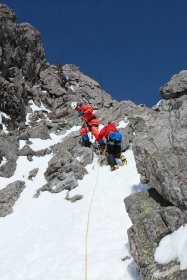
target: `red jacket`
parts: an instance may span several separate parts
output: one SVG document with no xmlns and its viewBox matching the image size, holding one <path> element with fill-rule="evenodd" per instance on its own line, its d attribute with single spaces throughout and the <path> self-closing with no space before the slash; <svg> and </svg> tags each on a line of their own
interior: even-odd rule
<svg viewBox="0 0 187 280">
<path fill-rule="evenodd" d="M 107 140 L 109 132 L 113 131 L 115 132 L 119 131 L 118 130 L 115 125 L 114 123 L 109 123 L 109 124 L 103 127 L 100 132 L 97 138 L 96 139 L 97 142 L 99 142 L 104 136 Z"/>
<path fill-rule="evenodd" d="M 89 121 L 93 116 L 94 118 L 93 108 L 91 106 L 87 105 L 83 105 L 85 104 L 79 106 L 78 105 L 76 109 L 78 112 L 82 112 L 86 113 L 82 115 L 82 117 L 85 121 Z"/>
</svg>

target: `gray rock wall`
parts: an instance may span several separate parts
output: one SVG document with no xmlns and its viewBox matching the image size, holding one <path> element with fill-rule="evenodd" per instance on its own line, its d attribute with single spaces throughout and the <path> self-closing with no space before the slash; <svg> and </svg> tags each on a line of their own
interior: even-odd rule
<svg viewBox="0 0 187 280">
<path fill-rule="evenodd" d="M 7 186 L 7 187 L 1 190 L 0 191 L 0 217 L 4 217 L 13 212 L 12 206 L 13 207 L 15 203 L 18 199 L 25 186 L 23 181 L 15 181 Z"/>
<path fill-rule="evenodd" d="M 160 88 L 160 93 L 162 98 L 165 99 L 169 99 L 179 97 L 187 94 L 187 70 L 183 70 L 178 74 L 173 75 L 170 81 Z"/>
<path fill-rule="evenodd" d="M 183 211 L 176 207 L 171 205 L 167 202 L 152 188 L 147 191 L 133 194 L 127 198 L 125 200 L 126 209 L 133 223 L 133 225 L 128 231 L 130 246 L 133 257 L 136 263 L 137 268 L 141 275 L 141 279 L 146 280 L 159 280 L 157 279 L 166 280 L 185 280 L 187 275 L 187 270 L 181 271 L 177 260 L 172 262 L 167 265 L 160 265 L 154 261 L 154 255 L 156 247 L 159 245 L 159 241 L 165 236 L 171 233 L 187 222 L 187 217 Z"/>
<path fill-rule="evenodd" d="M 139 271 L 143 280 L 157 279 L 172 280 L 182 280 L 187 279 L 187 270 L 181 271 L 179 265 L 176 260 L 166 265 L 159 265 L 154 260 L 154 252 L 160 241 L 164 236 L 171 233 L 176 230 L 181 226 L 187 223 L 187 160 L 187 88 L 185 83 L 186 75 L 186 71 L 183 71 L 179 74 L 174 76 L 171 81 L 161 88 L 161 96 L 164 98 L 153 109 L 145 110 L 140 114 L 136 114 L 130 118 L 130 124 L 135 134 L 132 147 L 134 152 L 137 168 L 141 176 L 142 183 L 148 183 L 152 188 L 147 192 L 135 194 L 125 199 L 125 205 L 133 224 L 128 232 L 131 251 Z"/>
<path fill-rule="evenodd" d="M 74 125 L 82 125 L 82 120 L 70 106 L 72 101 L 82 101 L 93 106 L 101 123 L 105 124 L 112 120 L 118 125 L 121 120 L 128 121 L 127 127 L 119 129 L 123 135 L 123 148 L 126 149 L 132 146 L 134 153 L 138 171 L 141 175 L 141 183 L 148 183 L 152 188 L 147 192 L 135 194 L 125 200 L 125 205 L 133 224 L 128 233 L 132 254 L 142 278 L 146 280 L 154 279 L 179 280 L 187 280 L 187 271 L 179 271 L 179 265 L 176 260 L 165 266 L 160 265 L 154 262 L 154 250 L 163 236 L 174 231 L 186 222 L 187 202 L 187 132 L 187 71 L 174 75 L 171 80 L 161 88 L 161 102 L 153 108 L 148 108 L 144 105 L 136 105 L 130 101 L 117 102 L 111 96 L 101 89 L 100 85 L 91 78 L 85 75 L 74 65 L 63 65 L 62 70 L 69 78 L 65 86 L 61 85 L 57 66 L 48 64 L 45 59 L 41 41 L 40 33 L 27 23 L 15 24 L 16 14 L 4 5 L 0 4 L 0 64 L 0 111 L 7 113 L 10 119 L 2 118 L 9 131 L 6 135 L 2 130 L 2 123 L 0 127 L 0 161 L 5 157 L 7 162 L 0 166 L 0 176 L 9 177 L 13 175 L 16 168 L 16 163 L 18 156 L 26 155 L 29 161 L 34 156 L 42 156 L 53 152 L 53 156 L 45 173 L 45 177 L 48 183 L 44 186 L 38 186 L 37 198 L 42 190 L 56 193 L 64 190 L 68 191 L 66 199 L 72 201 L 83 198 L 79 196 L 71 198 L 71 190 L 77 186 L 77 179 L 81 180 L 86 173 L 85 166 L 93 161 L 93 149 L 80 147 L 78 132 L 72 133 L 61 143 L 49 148 L 34 152 L 29 146 L 33 138 L 46 139 L 50 138 L 50 133 L 63 133 Z M 23 182 L 17 182 L 12 186 L 7 186 L 1 193 L 0 207 L 4 216 L 11 211 L 12 207 L 23 188 Z M 33 112 L 31 108 L 31 102 L 40 107 L 44 105 L 46 109 L 40 109 Z M 20 151 L 18 141 L 22 139 L 28 141 Z M 30 180 L 36 175 L 37 170 L 33 170 L 29 176 Z M 29 123 L 25 123 L 26 113 L 29 113 Z M 10 202 L 8 206 L 7 197 Z"/>
<path fill-rule="evenodd" d="M 30 86 L 38 80 L 40 69 L 45 66 L 44 57 L 44 52 L 42 46 L 41 47 L 40 33 L 28 23 L 17 24 L 15 23 L 16 17 L 15 13 L 10 10 L 9 8 L 2 4 L 0 4 L 0 23 L 1 27 L 0 32 L 0 110 L 10 115 L 14 124 L 18 121 L 19 123 L 25 120 L 26 109 L 25 106 L 27 104 Z"/>
<path fill-rule="evenodd" d="M 150 114 L 148 120 L 143 114 L 138 123 L 136 123 L 134 127 L 135 131 L 138 131 L 133 142 L 133 148 L 138 170 L 142 176 L 142 182 L 147 182 L 159 192 L 164 198 L 182 209 L 187 209 L 187 188 L 186 184 L 187 180 L 187 158 L 183 155 L 187 154 L 187 135 L 186 131 L 187 109 L 187 97 L 186 95 L 179 98 L 166 100 L 162 100 L 155 110 Z M 143 127 L 140 131 L 140 123 L 144 123 Z"/>
</svg>

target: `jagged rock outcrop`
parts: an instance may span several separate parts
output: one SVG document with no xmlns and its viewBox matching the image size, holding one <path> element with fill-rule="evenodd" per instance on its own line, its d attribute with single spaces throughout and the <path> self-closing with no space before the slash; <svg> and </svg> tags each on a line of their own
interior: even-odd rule
<svg viewBox="0 0 187 280">
<path fill-rule="evenodd" d="M 16 168 L 16 163 L 18 156 L 18 142 L 15 136 L 10 136 L 10 135 L 6 137 L 2 136 L 0 138 L 0 155 L 5 158 L 5 163 L 1 165 L 0 166 L 0 176 L 5 177 L 10 177 L 13 175 Z"/>
<path fill-rule="evenodd" d="M 3 21 L 9 21 L 7 20 L 14 22 L 17 18 L 16 14 L 9 8 L 5 5 L 1 4 L 0 5 L 0 19 Z"/>
<path fill-rule="evenodd" d="M 16 16 L 7 6 L 0 5 L 0 19 L 2 24 L 0 48 L 1 52 L 0 67 L 0 110 L 6 113 L 10 118 L 6 123 L 2 120 L 4 124 L 13 135 L 15 141 L 15 145 L 10 141 L 9 134 L 2 132 L 5 140 L 2 145 L 1 158 L 5 157 L 7 161 L 0 167 L 1 176 L 6 177 L 12 176 L 16 168 L 16 161 L 18 156 L 26 156 L 30 162 L 34 156 L 43 156 L 53 151 L 54 155 L 45 174 L 48 182 L 45 186 L 38 186 L 38 194 L 42 191 L 59 192 L 63 190 L 70 190 L 77 186 L 77 180 L 82 178 L 87 173 L 85 166 L 93 161 L 93 153 L 92 149 L 86 149 L 81 147 L 79 141 L 79 132 L 63 140 L 63 143 L 38 151 L 34 151 L 30 146 L 32 138 L 44 139 L 50 139 L 49 133 L 65 133 L 68 128 L 82 123 L 81 119 L 77 117 L 77 113 L 71 109 L 70 105 L 72 101 L 83 101 L 92 105 L 95 109 L 108 108 L 113 104 L 117 103 L 112 97 L 103 91 L 97 82 L 83 74 L 76 65 L 67 65 L 63 66 L 62 70 L 68 77 L 68 82 L 65 87 L 61 87 L 57 65 L 50 65 L 45 61 L 44 54 L 40 38 L 40 33 L 27 23 L 19 24 L 15 24 Z M 26 141 L 25 146 L 19 150 L 19 140 Z M 32 172 L 28 178 L 33 179 Z M 9 156 L 11 150 L 13 155 Z M 5 146 L 9 147 L 7 150 Z"/>
<path fill-rule="evenodd" d="M 167 99 L 179 97 L 187 94 L 187 70 L 184 70 L 180 72 L 180 73 L 173 76 L 170 81 L 160 88 L 160 93 L 162 98 Z"/>
<path fill-rule="evenodd" d="M 11 116 L 11 121 L 14 126 L 17 122 L 21 122 L 25 121 L 26 108 L 32 85 L 38 80 L 40 69 L 45 66 L 44 53 L 40 39 L 40 33 L 28 23 L 15 24 L 16 16 L 12 10 L 0 3 L 0 23 L 1 27 L 0 32 L 0 97 L 1 100 L 0 105 L 0 110 Z"/>
<path fill-rule="evenodd" d="M 116 104 L 118 101 L 113 100 L 111 96 L 102 90 L 97 82 L 85 75 L 74 65 L 64 65 L 62 69 L 64 73 L 68 76 L 68 82 L 65 88 L 61 86 L 59 82 L 58 71 L 58 67 L 54 65 L 49 65 L 46 70 L 41 70 L 40 75 L 40 84 L 34 88 L 34 97 L 39 105 L 41 101 L 49 107 L 52 111 L 51 115 L 48 116 L 54 120 L 58 120 L 58 123 L 62 123 L 63 126 L 67 128 L 75 125 L 80 124 L 81 120 L 77 116 L 76 112 L 73 112 L 70 106 L 71 102 L 74 101 L 80 102 L 81 101 L 92 105 L 95 110 L 103 108 L 109 108 L 112 104 Z M 40 96 L 40 101 L 38 97 L 38 96 Z"/>
<path fill-rule="evenodd" d="M 52 193 L 56 193 L 60 192 L 64 190 L 69 190 L 69 191 L 78 186 L 77 180 L 81 180 L 87 172 L 85 168 L 86 165 L 92 162 L 93 158 L 93 152 L 90 148 L 82 147 L 80 146 L 78 134 L 77 133 L 73 133 L 68 137 L 63 142 L 53 146 L 52 149 L 54 156 L 50 161 L 47 169 L 45 173 L 45 177 L 48 183 L 38 190 L 36 196 L 37 198 L 41 191 L 48 191 Z"/>
<path fill-rule="evenodd" d="M 187 202 L 186 204 L 187 196 L 187 157 L 186 159 L 187 149 L 187 88 L 185 89 L 184 75 L 187 71 L 183 71 L 179 75 L 175 75 L 173 80 L 161 88 L 161 94 L 164 98 L 154 108 L 144 110 L 142 114 L 138 114 L 130 119 L 131 127 L 135 133 L 132 145 L 138 170 L 141 175 L 141 179 L 142 183 L 147 183 L 153 188 L 147 192 L 135 194 L 125 199 L 126 208 L 134 225 L 128 231 L 132 253 L 139 271 L 143 280 L 157 279 L 172 280 L 180 279 L 183 280 L 187 278 L 187 270 L 180 271 L 180 267 L 176 260 L 166 265 L 159 265 L 154 260 L 154 252 L 160 241 L 164 236 L 171 233 L 183 225 L 187 223 Z"/>
<path fill-rule="evenodd" d="M 9 214 L 13 212 L 12 208 L 19 197 L 21 193 L 25 187 L 25 182 L 21 181 L 16 181 L 6 186 L 6 188 L 0 190 L 0 217 L 4 217 Z"/>
<path fill-rule="evenodd" d="M 143 280 L 156 280 L 160 279 L 169 280 L 174 280 L 178 279 L 185 280 L 187 275 L 187 270 L 180 271 L 180 267 L 177 261 L 169 263 L 168 265 L 160 265 L 154 261 L 154 252 L 160 241 L 165 235 L 169 234 L 187 222 L 187 217 L 181 209 L 171 205 L 167 202 L 152 188 L 141 193 L 136 193 L 125 199 L 125 203 L 127 211 L 133 223 L 133 225 L 128 231 L 129 240 L 132 254 L 136 264 L 137 268 L 140 273 Z"/>
<path fill-rule="evenodd" d="M 38 123 L 34 126 L 30 128 L 29 127 L 28 133 L 31 139 L 32 138 L 39 138 L 45 140 L 45 139 L 49 139 L 50 137 L 49 132 L 47 128 L 43 122 L 40 122 Z"/>
<path fill-rule="evenodd" d="M 137 133 L 133 142 L 133 149 L 139 173 L 142 175 L 142 182 L 147 182 L 159 192 L 163 197 L 174 205 L 182 209 L 187 209 L 187 194 L 186 190 L 187 174 L 186 172 L 187 168 L 187 158 L 183 155 L 187 154 L 187 138 L 186 134 L 187 106 L 187 94 L 179 98 L 166 100 L 162 100 L 155 110 L 148 115 L 142 115 L 134 125 L 134 129 Z"/>
<path fill-rule="evenodd" d="M 104 108 L 108 108 L 112 106 L 114 105 L 112 104 L 118 103 L 112 97 L 103 90 L 101 88 L 99 84 L 94 80 L 80 72 L 78 68 L 73 65 L 65 65 L 63 68 L 64 73 L 69 77 L 68 83 L 70 86 L 70 90 L 72 91 L 73 97 L 74 95 L 73 101 L 81 101 L 91 104 L 95 110 L 97 110 L 104 107 Z M 78 100 L 77 100 L 77 96 L 79 96 Z"/>
<path fill-rule="evenodd" d="M 29 172 L 29 174 L 28 179 L 30 180 L 34 180 L 33 179 L 37 174 L 39 170 L 40 169 L 36 168 L 32 170 Z"/>
</svg>

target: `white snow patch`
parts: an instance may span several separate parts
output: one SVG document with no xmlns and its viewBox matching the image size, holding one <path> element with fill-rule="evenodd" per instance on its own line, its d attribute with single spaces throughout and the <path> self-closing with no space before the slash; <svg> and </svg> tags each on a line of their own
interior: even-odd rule
<svg viewBox="0 0 187 280">
<path fill-rule="evenodd" d="M 72 84 L 69 88 L 74 92 L 75 92 L 75 90 Z"/>
<path fill-rule="evenodd" d="M 83 157 L 76 157 L 76 159 L 80 162 L 82 158 Z"/>
<path fill-rule="evenodd" d="M 40 111 L 42 109 L 36 105 L 33 101 L 30 101 L 29 104 L 33 112 L 38 111 Z"/>
<path fill-rule="evenodd" d="M 159 100 L 155 106 L 159 106 L 160 103 L 161 103 L 161 99 L 160 101 Z"/>
<path fill-rule="evenodd" d="M 8 160 L 4 157 L 3 157 L 1 162 L 0 165 L 0 166 L 4 165 L 7 161 Z"/>
<path fill-rule="evenodd" d="M 27 113 L 26 118 L 26 122 L 25 123 L 26 125 L 30 125 L 30 121 L 29 118 L 30 120 L 30 115 L 32 115 L 32 113 Z"/>
<path fill-rule="evenodd" d="M 56 144 L 62 140 L 72 132 L 76 131 L 80 129 L 80 126 L 75 126 L 65 132 L 62 136 L 61 134 L 58 135 L 54 133 L 51 133 L 50 135 L 51 139 L 48 139 L 44 140 L 36 138 L 37 139 L 31 139 L 32 143 L 30 146 L 34 151 L 36 151 L 42 149 L 48 148 L 52 145 Z"/>
<path fill-rule="evenodd" d="M 41 110 L 44 110 L 48 112 L 49 113 L 52 111 L 48 109 L 43 105 L 43 102 L 41 102 L 41 108 L 40 106 Z"/>
<path fill-rule="evenodd" d="M 166 236 L 160 241 L 160 243 L 155 252 L 155 260 L 159 263 L 163 264 L 167 264 L 173 260 L 177 259 L 180 263 L 180 269 L 182 270 L 187 269 L 187 225 L 183 226 L 181 226 L 178 230 L 173 232 L 173 233 Z"/>
<path fill-rule="evenodd" d="M 38 138 L 30 139 L 32 143 L 32 144 L 28 145 L 35 151 L 37 151 L 43 149 L 49 148 L 51 146 L 56 144 L 62 140 L 72 132 L 76 131 L 80 129 L 80 126 L 75 126 L 65 132 L 63 135 L 61 134 L 50 133 L 50 135 L 51 139 L 47 139 L 43 140 Z M 26 140 L 20 140 L 19 142 L 20 146 L 19 146 L 21 150 L 26 144 Z"/>
<path fill-rule="evenodd" d="M 6 134 L 9 133 L 9 132 L 5 125 L 3 124 L 2 123 L 3 129 L 3 130 Z"/>
<path fill-rule="evenodd" d="M 33 161 L 28 161 L 27 157 L 25 156 L 19 156 L 18 160 L 17 161 L 17 167 L 15 172 L 13 176 L 9 178 L 5 178 L 1 177 L 0 180 L 0 189 L 4 188 L 8 184 L 13 182 L 17 180 L 27 181 L 28 176 L 30 171 L 34 169 L 35 168 L 40 168 L 40 172 L 36 175 L 39 176 L 38 174 L 40 174 L 40 178 L 41 180 L 41 170 L 46 167 L 47 168 L 48 161 L 52 158 L 52 155 L 47 155 L 44 157 L 33 157 Z M 39 185 L 35 186 L 35 189 L 39 188 L 40 186 L 41 188 L 42 184 L 46 183 L 45 179 L 42 179 L 41 184 L 39 187 Z M 30 183 L 30 181 L 27 182 Z"/>
<path fill-rule="evenodd" d="M 8 131 L 6 127 L 2 122 L 2 116 L 4 116 L 4 118 L 9 119 L 11 119 L 8 115 L 0 111 L 0 124 L 2 124 L 3 130 L 7 135 Z"/>
<path fill-rule="evenodd" d="M 30 106 L 33 112 L 38 111 L 44 110 L 50 113 L 51 111 L 44 106 L 41 100 L 41 106 L 40 107 L 36 105 L 33 101 L 32 99 L 29 103 Z"/>
<path fill-rule="evenodd" d="M 6 113 L 2 112 L 0 112 L 0 115 L 3 116 L 5 117 L 3 118 L 10 119 L 11 119 Z M 1 120 L 2 122 L 2 118 L 1 116 Z"/>
<path fill-rule="evenodd" d="M 127 116 L 124 120 L 120 121 L 118 126 L 116 127 L 119 128 L 125 128 L 128 124 L 129 123 L 127 118 Z"/>
</svg>

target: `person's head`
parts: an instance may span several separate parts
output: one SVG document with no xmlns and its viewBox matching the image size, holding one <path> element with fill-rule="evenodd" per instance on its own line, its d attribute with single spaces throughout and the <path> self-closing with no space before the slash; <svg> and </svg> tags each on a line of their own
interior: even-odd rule
<svg viewBox="0 0 187 280">
<path fill-rule="evenodd" d="M 72 102 L 71 105 L 71 107 L 73 110 L 77 110 L 76 109 L 78 106 L 78 102 Z"/>
</svg>

